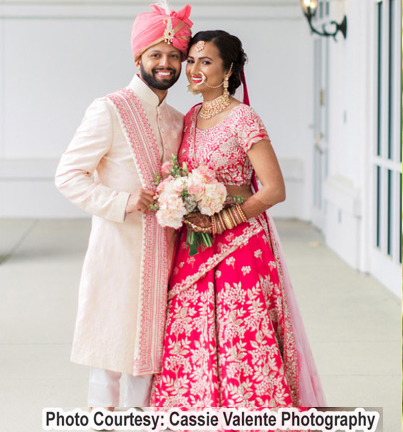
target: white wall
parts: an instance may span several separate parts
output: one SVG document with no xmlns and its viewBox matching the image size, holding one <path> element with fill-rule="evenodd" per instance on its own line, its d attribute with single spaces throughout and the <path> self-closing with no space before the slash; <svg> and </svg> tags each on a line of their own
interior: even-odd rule
<svg viewBox="0 0 403 432">
<path fill-rule="evenodd" d="M 360 271 L 370 273 L 376 277 L 397 295 L 401 296 L 401 268 L 395 255 L 393 259 L 375 250 L 375 226 L 376 196 L 374 172 L 374 158 L 376 142 L 377 105 L 376 94 L 376 79 L 377 61 L 376 56 L 377 32 L 375 14 L 376 0 L 346 0 L 332 4 L 339 22 L 345 12 L 348 18 L 348 35 L 346 41 L 339 38 L 339 42 L 330 44 L 329 138 L 329 176 L 324 184 L 324 197 L 326 201 L 326 223 L 324 231 L 327 244 L 349 264 Z M 398 207 L 399 191 L 395 188 L 393 217 L 400 219 L 401 215 Z M 399 133 L 401 117 L 398 113 L 398 109 L 394 109 L 399 119 L 395 124 L 395 133 Z M 394 246 L 397 250 L 400 240 L 395 231 Z M 401 32 L 395 25 L 397 41 L 401 36 Z M 396 64 L 396 72 L 400 75 L 400 66 Z M 383 77 L 384 88 L 388 85 Z M 397 21 L 401 17 L 398 10 Z M 400 48 L 395 44 L 398 54 Z M 381 222 L 385 225 L 386 217 Z M 401 92 L 397 88 L 396 95 Z M 383 50 L 387 52 L 386 45 Z"/>
<path fill-rule="evenodd" d="M 71 3 L 60 1 L 41 2 L 32 0 L 23 3 L 10 1 L 0 9 L 0 128 L 0 217 L 72 217 L 83 216 L 82 212 L 67 202 L 53 187 L 53 177 L 59 157 L 66 148 L 88 105 L 95 98 L 126 86 L 135 71 L 129 41 L 132 22 L 136 14 L 148 10 L 148 2 L 122 1 L 115 5 L 112 1 Z M 224 29 L 239 36 L 249 57 L 246 74 L 252 104 L 266 124 L 286 178 L 288 199 L 272 211 L 274 215 L 310 219 L 309 149 L 312 139 L 310 127 L 312 115 L 312 41 L 298 2 L 258 0 L 251 5 L 248 1 L 220 0 L 206 6 L 203 1 L 192 2 L 192 17 L 195 32 L 204 29 Z M 183 75 L 178 84 L 170 91 L 169 102 L 184 112 L 200 99 L 186 93 L 186 80 Z M 182 7 L 184 3 L 170 2 L 174 8 Z"/>
<path fill-rule="evenodd" d="M 334 11 L 340 21 L 344 13 L 348 14 L 348 35 L 346 41 L 339 35 L 338 42 L 330 44 L 329 111 L 329 176 L 324 186 L 324 195 L 327 202 L 327 209 L 325 235 L 328 245 L 354 267 L 363 271 L 368 271 L 367 261 L 360 246 L 367 243 L 363 230 L 367 212 L 363 211 L 366 204 L 366 187 L 365 182 L 368 177 L 369 155 L 369 107 L 370 71 L 369 67 L 371 46 L 368 39 L 369 26 L 368 19 L 368 9 L 363 1 L 344 2 L 338 14 Z"/>
</svg>

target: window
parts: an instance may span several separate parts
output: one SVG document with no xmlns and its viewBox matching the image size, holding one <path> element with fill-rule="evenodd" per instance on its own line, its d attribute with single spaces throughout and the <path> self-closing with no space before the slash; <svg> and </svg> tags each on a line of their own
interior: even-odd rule
<svg viewBox="0 0 403 432">
<path fill-rule="evenodd" d="M 401 109 L 400 42 L 399 25 L 400 13 L 397 0 L 381 0 L 376 3 L 376 24 L 377 28 L 376 47 L 376 117 L 376 144 L 373 154 L 375 203 L 374 244 L 379 253 L 396 264 L 402 264 L 402 249 L 401 242 L 402 238 L 401 219 L 402 174 L 401 137 L 400 129 L 401 117 Z"/>
</svg>

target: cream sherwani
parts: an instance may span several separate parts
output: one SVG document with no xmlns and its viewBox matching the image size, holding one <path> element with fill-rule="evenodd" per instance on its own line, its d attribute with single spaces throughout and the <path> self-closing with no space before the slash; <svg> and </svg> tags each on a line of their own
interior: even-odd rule
<svg viewBox="0 0 403 432">
<path fill-rule="evenodd" d="M 131 192 L 143 188 L 132 155 L 117 115 L 109 98 L 101 98 L 94 101 L 87 110 L 84 118 L 68 148 L 62 157 L 56 173 L 56 186 L 72 202 L 93 215 L 88 250 L 85 258 L 80 286 L 78 310 L 72 353 L 73 362 L 110 370 L 132 374 L 137 324 L 142 251 L 142 213 L 136 212 L 125 216 L 125 208 Z M 169 160 L 172 154 L 177 154 L 182 134 L 183 116 L 164 101 L 160 104 L 157 95 L 136 75 L 129 86 L 141 103 L 155 137 L 162 163 Z M 173 238 L 171 232 L 168 239 L 172 247 Z"/>
</svg>

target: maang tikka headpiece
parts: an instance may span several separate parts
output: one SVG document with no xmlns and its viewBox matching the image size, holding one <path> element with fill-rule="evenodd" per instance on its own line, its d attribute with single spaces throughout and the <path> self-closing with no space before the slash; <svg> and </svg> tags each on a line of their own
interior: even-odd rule
<svg viewBox="0 0 403 432">
<path fill-rule="evenodd" d="M 206 42 L 202 40 L 201 40 L 197 42 L 195 46 L 195 49 L 199 52 L 203 51 L 206 45 Z"/>
</svg>

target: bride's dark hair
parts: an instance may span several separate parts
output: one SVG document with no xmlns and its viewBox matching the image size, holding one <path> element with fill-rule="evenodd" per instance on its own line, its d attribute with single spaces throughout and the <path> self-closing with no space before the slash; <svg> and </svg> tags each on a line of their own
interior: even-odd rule
<svg viewBox="0 0 403 432">
<path fill-rule="evenodd" d="M 195 44 L 200 41 L 213 42 L 218 49 L 221 58 L 223 61 L 224 72 L 229 72 L 232 63 L 232 73 L 229 79 L 229 86 L 228 91 L 232 96 L 241 84 L 241 72 L 247 60 L 247 57 L 243 49 L 242 44 L 239 38 L 224 31 L 220 30 L 212 30 L 210 31 L 201 31 L 195 34 L 191 40 L 189 46 L 189 50 Z"/>
</svg>

